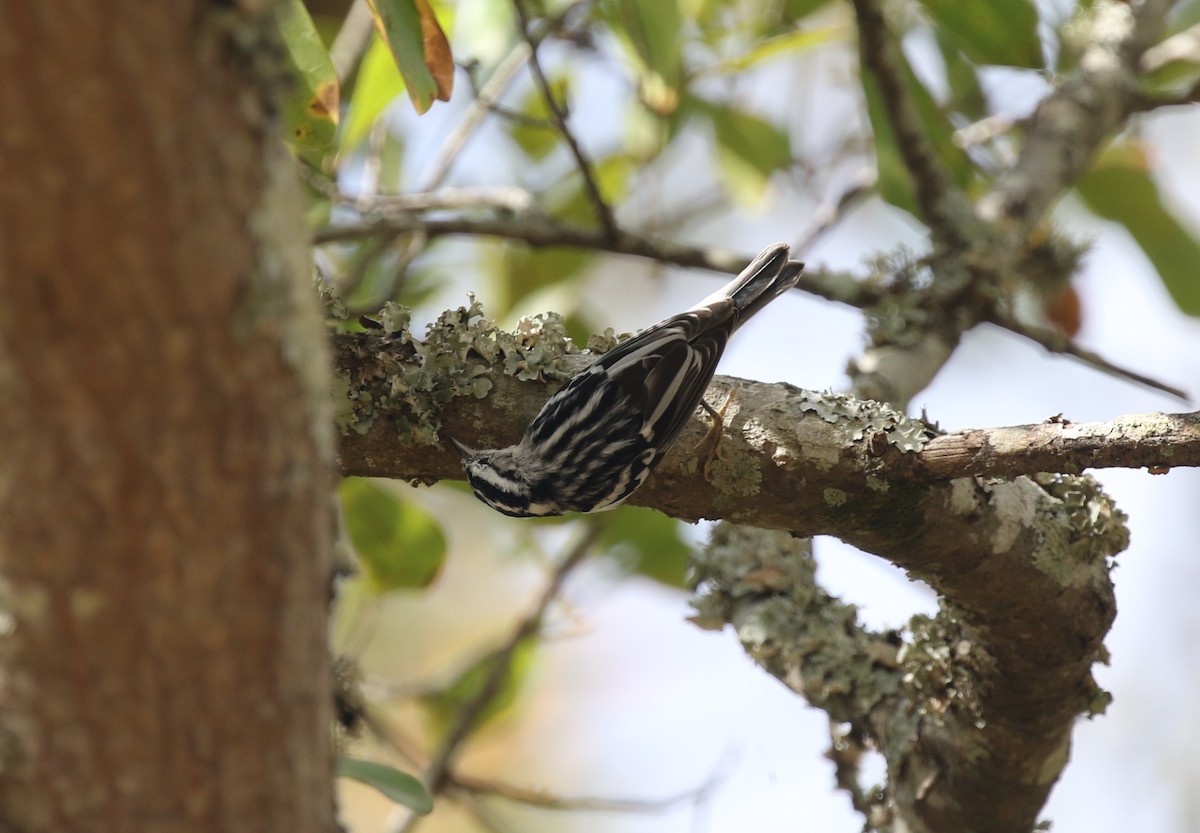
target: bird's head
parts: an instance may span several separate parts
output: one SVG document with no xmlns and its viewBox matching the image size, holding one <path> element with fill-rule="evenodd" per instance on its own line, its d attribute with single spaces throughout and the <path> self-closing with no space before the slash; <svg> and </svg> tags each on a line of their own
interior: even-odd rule
<svg viewBox="0 0 1200 833">
<path fill-rule="evenodd" d="M 451 441 L 461 454 L 463 467 L 468 481 L 477 498 L 495 510 L 514 517 L 525 517 L 548 514 L 535 506 L 526 477 L 527 473 L 521 464 L 516 446 L 498 449 L 474 449 L 451 437 Z"/>
</svg>

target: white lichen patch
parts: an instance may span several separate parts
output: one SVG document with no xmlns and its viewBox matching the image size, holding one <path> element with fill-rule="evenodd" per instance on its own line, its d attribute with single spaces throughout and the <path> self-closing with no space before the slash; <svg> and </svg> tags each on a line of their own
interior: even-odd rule
<svg viewBox="0 0 1200 833">
<path fill-rule="evenodd" d="M 995 533 L 992 539 L 992 552 L 996 554 L 1005 553 L 1013 547 L 1019 537 L 1033 522 L 1042 498 L 1036 485 L 1024 479 L 994 485 L 991 489 L 991 502 L 997 524 Z"/>
<path fill-rule="evenodd" d="M 735 454 L 726 459 L 715 459 L 710 468 L 710 479 L 713 487 L 723 494 L 748 497 L 758 494 L 761 490 L 762 476 L 761 463 L 757 458 L 747 454 Z"/>
<path fill-rule="evenodd" d="M 975 481 L 970 478 L 961 478 L 950 482 L 950 511 L 957 517 L 962 517 L 978 510 L 979 504 Z"/>
<path fill-rule="evenodd" d="M 1103 564 L 1108 557 L 1125 549 L 1130 541 L 1125 515 L 1101 489 L 1095 479 L 1086 475 L 1040 474 L 1031 479 L 1036 485 L 1058 501 L 1035 520 L 1036 527 L 1043 537 L 1043 543 L 1035 553 L 1034 562 L 1038 568 L 1065 586 L 1094 571 L 1097 564 Z"/>
<path fill-rule="evenodd" d="M 800 411 L 814 413 L 830 424 L 846 426 L 851 438 L 857 442 L 880 433 L 884 436 L 888 444 L 904 452 L 919 452 L 932 435 L 927 426 L 882 403 L 829 392 L 801 391 L 799 397 Z"/>
<path fill-rule="evenodd" d="M 492 378 L 498 366 L 503 373 L 521 380 L 566 380 L 580 368 L 580 362 L 569 363 L 565 358 L 581 352 L 567 334 L 561 316 L 550 312 L 521 319 L 513 332 L 503 331 L 483 316 L 482 304 L 471 294 L 468 306 L 446 311 L 426 327 L 424 338 L 419 338 L 410 330 L 411 310 L 390 301 L 378 314 L 379 323 L 393 344 L 405 348 L 405 359 L 386 363 L 387 377 L 368 380 L 368 385 L 347 385 L 346 398 L 353 404 L 350 418 L 339 421 L 343 431 L 366 432 L 378 414 L 386 412 L 396 423 L 401 436 L 422 444 L 438 443 L 442 406 L 455 397 L 485 398 L 494 386 Z M 609 347 L 616 339 L 610 332 L 594 340 L 597 347 Z"/>
</svg>

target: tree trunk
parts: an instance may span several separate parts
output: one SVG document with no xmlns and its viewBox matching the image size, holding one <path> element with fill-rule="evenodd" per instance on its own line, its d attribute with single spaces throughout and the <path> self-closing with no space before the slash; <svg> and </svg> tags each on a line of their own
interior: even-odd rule
<svg viewBox="0 0 1200 833">
<path fill-rule="evenodd" d="M 324 621 L 332 456 L 323 337 L 306 284 L 305 239 L 288 159 L 277 140 L 269 91 L 273 52 L 246 44 L 269 40 L 270 21 L 238 4 L 109 2 L 79 4 L 0 3 L 0 103 L 0 449 L 0 576 L 5 613 L 0 672 L 0 829 L 26 831 L 331 831 L 332 825 L 329 680 Z"/>
</svg>

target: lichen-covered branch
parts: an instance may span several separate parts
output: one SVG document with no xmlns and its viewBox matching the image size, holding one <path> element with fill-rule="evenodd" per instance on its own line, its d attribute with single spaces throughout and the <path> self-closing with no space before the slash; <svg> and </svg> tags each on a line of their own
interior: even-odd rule
<svg viewBox="0 0 1200 833">
<path fill-rule="evenodd" d="M 1081 11 L 1076 32 L 1084 46 L 1078 69 L 1040 103 L 1029 122 L 1027 136 L 1016 164 L 999 178 L 994 188 L 979 201 L 978 214 L 983 220 L 1010 226 L 1021 240 L 1043 219 L 1050 206 L 1086 171 L 1100 145 L 1120 129 L 1130 115 L 1140 109 L 1144 97 L 1138 82 L 1141 57 L 1161 28 L 1162 20 L 1172 4 L 1167 0 L 1145 0 L 1139 3 L 1104 2 L 1093 5 L 1089 11 Z"/>
<path fill-rule="evenodd" d="M 906 321 L 901 339 L 893 339 L 891 333 L 872 328 L 870 345 L 850 368 L 854 393 L 905 406 L 937 373 L 952 354 L 962 333 L 983 321 L 1010 320 L 1012 287 L 1036 284 L 1046 288 L 1067 282 L 1079 258 L 1067 258 L 1050 269 L 1038 268 L 1039 244 L 1032 232 L 1043 222 L 1049 209 L 1087 169 L 1102 143 L 1117 133 L 1144 99 L 1138 83 L 1140 58 L 1159 31 L 1169 0 L 1145 0 L 1139 3 L 1106 2 L 1078 10 L 1071 30 L 1082 53 L 1078 66 L 1040 104 L 1032 118 L 1017 162 L 972 207 L 949 181 L 918 118 L 908 89 L 904 85 L 897 45 L 889 35 L 877 0 L 855 0 L 862 62 L 879 84 L 904 162 L 916 185 L 918 203 L 935 243 L 927 263 L 932 279 L 926 303 Z"/>
<path fill-rule="evenodd" d="M 701 410 L 650 481 L 632 499 L 683 519 L 729 518 L 765 527 L 838 534 L 879 512 L 894 513 L 901 494 L 918 487 L 941 488 L 945 481 L 978 475 L 1009 478 L 1042 472 L 1076 473 L 1088 468 L 1135 467 L 1154 470 L 1200 465 L 1200 419 L 1196 414 L 1124 416 L 1107 423 L 1076 424 L 1059 417 L 1044 424 L 940 433 L 877 402 L 802 390 L 791 386 L 717 377 L 708 396 L 718 403 L 736 386 L 737 390 L 718 453 L 710 462 L 707 447 L 696 448 L 710 427 Z M 424 481 L 461 478 L 458 458 L 446 441 L 447 435 L 479 447 L 515 442 L 557 384 L 589 362 L 568 340 L 555 317 L 530 319 L 519 333 L 500 333 L 473 308 L 446 313 L 423 341 L 406 333 L 348 334 L 334 338 L 343 399 L 342 472 Z M 594 345 L 602 350 L 614 342 L 601 339 Z"/>
<path fill-rule="evenodd" d="M 1091 679 L 1091 664 L 1102 657 L 1101 641 L 1116 613 L 1105 560 L 1126 544 L 1121 518 L 1087 480 L 1068 479 L 1041 486 L 1006 484 L 993 494 L 1013 523 L 1060 524 L 1064 498 L 1082 501 L 1088 512 L 1074 512 L 1067 525 L 1084 543 L 1077 552 L 1062 538 L 1019 536 L 1007 542 L 1004 553 L 990 547 L 1000 565 L 937 563 L 947 550 L 920 554 L 925 543 L 917 537 L 891 549 L 909 549 L 906 566 L 944 593 L 949 601 L 935 619 L 917 617 L 903 634 L 870 632 L 857 623 L 854 608 L 830 597 L 816 584 L 809 540 L 783 533 L 722 524 L 695 561 L 697 624 L 713 629 L 730 623 L 753 659 L 836 721 L 847 724 L 858 742 L 879 748 L 887 760 L 888 777 L 883 797 L 864 809 L 870 830 L 888 830 L 898 820 L 909 831 L 969 830 L 992 833 L 1029 831 L 1068 757 L 1071 729 L 1077 716 L 1102 711 L 1107 699 Z M 984 589 L 1007 567 L 1018 570 L 993 593 Z M 1019 488 L 1019 502 L 1002 493 Z"/>
<path fill-rule="evenodd" d="M 917 624 L 907 654 L 895 659 L 885 637 L 863 633 L 817 590 L 787 591 L 793 580 L 779 564 L 739 573 L 729 585 L 741 588 L 727 615 L 767 669 L 878 743 L 889 761 L 889 806 L 926 830 L 1027 831 L 1068 756 L 1071 723 L 1079 713 L 1102 708 L 1104 697 L 1091 682 L 1090 671 L 1115 612 L 1107 560 L 1128 543 L 1124 519 L 1089 477 L 1050 475 L 1006 481 L 947 478 L 945 444 L 929 427 L 878 403 L 762 383 L 718 378 L 710 395 L 718 399 L 737 385 L 718 452 L 710 460 L 706 419 L 698 415 L 634 501 L 683 519 L 720 518 L 795 534 L 830 534 L 892 561 L 936 589 L 946 601 L 937 621 Z M 564 352 L 561 324 L 551 317 L 530 321 L 514 335 L 497 332 L 471 309 L 447 312 L 422 341 L 403 331 L 404 318 L 383 317 L 390 332 L 336 336 L 337 364 L 345 389 L 341 462 L 344 473 L 427 481 L 462 477 L 457 456 L 443 441 L 449 435 L 476 446 L 513 443 L 545 400 L 552 382 L 578 370 L 588 358 Z M 837 622 L 837 642 L 796 626 L 828 618 Z M 1172 422 L 1172 436 L 1185 439 L 1189 419 Z M 1153 449 L 1145 432 L 1124 445 Z M 977 452 L 962 455 L 963 466 L 979 465 Z M 838 661 L 847 652 L 860 658 L 853 666 Z"/>
</svg>

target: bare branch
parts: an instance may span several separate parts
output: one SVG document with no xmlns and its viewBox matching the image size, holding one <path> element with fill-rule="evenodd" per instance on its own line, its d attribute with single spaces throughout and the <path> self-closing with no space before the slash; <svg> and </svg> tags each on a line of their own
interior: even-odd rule
<svg viewBox="0 0 1200 833">
<path fill-rule="evenodd" d="M 1026 324 L 1008 315 L 994 315 L 989 323 L 1030 340 L 1052 353 L 1069 356 L 1099 371 L 1114 377 L 1174 396 L 1182 402 L 1188 403 L 1192 400 L 1184 390 L 1135 370 L 1120 366 L 1098 354 L 1079 345 L 1065 334 L 1054 329 Z"/>
<path fill-rule="evenodd" d="M 530 68 L 546 103 L 552 119 L 574 158 L 582 178 L 584 187 L 599 221 L 607 237 L 616 238 L 620 233 L 610 207 L 603 197 L 589 159 L 567 123 L 567 117 L 563 107 L 557 99 L 541 65 L 538 55 L 538 44 L 532 37 L 528 17 L 523 0 L 513 0 L 521 35 L 529 46 Z"/>
<path fill-rule="evenodd" d="M 491 657 L 492 664 L 476 695 L 468 701 L 458 713 L 439 750 L 433 758 L 425 774 L 426 782 L 431 792 L 436 794 L 448 786 L 452 780 L 451 769 L 464 741 L 475 728 L 480 714 L 500 692 L 511 670 L 512 658 L 522 642 L 538 632 L 551 605 L 557 598 L 567 577 L 582 563 L 603 530 L 603 522 L 597 521 L 586 525 L 583 533 L 558 564 L 538 601 L 513 631 L 509 638 Z"/>
<path fill-rule="evenodd" d="M 455 161 L 462 152 L 470 138 L 514 79 L 519 70 L 529 58 L 530 50 L 528 43 L 521 43 L 498 65 L 481 89 L 462 120 L 446 139 L 421 186 L 422 191 L 431 191 L 444 181 Z"/>
<path fill-rule="evenodd" d="M 1097 4 L 1084 14 L 1090 15 L 1091 41 L 1080 60 L 1078 70 L 1040 103 L 1029 122 L 1027 137 L 1015 166 L 999 178 L 995 187 L 978 202 L 978 215 L 986 221 L 1014 225 L 1020 239 L 1041 220 L 1051 205 L 1089 167 L 1099 145 L 1118 130 L 1142 99 L 1138 81 L 1141 56 L 1160 28 L 1163 17 L 1171 4 L 1166 0 L 1147 0 L 1136 4 L 1114 3 Z"/>
<path fill-rule="evenodd" d="M 1200 413 L 1181 414 L 1151 414 L 1120 417 L 1109 422 L 1075 423 L 1059 418 L 1040 424 L 988 429 L 972 429 L 932 438 L 916 456 L 923 471 L 936 478 L 947 479 L 975 476 L 1010 477 L 1041 472 L 1080 472 L 1088 468 L 1146 468 L 1155 473 L 1164 473 L 1169 467 L 1200 467 Z"/>
<path fill-rule="evenodd" d="M 453 235 L 489 236 L 519 241 L 535 247 L 553 247 L 576 248 L 640 257 L 664 264 L 737 274 L 753 257 L 725 249 L 697 247 L 620 230 L 615 237 L 609 237 L 601 231 L 564 223 L 536 212 L 527 212 L 520 215 L 484 217 L 460 217 L 431 219 L 401 214 L 356 225 L 330 226 L 316 232 L 313 241 L 319 245 L 367 238 L 379 235 L 392 235 L 420 231 L 432 238 Z M 848 272 L 806 272 L 798 285 L 799 289 L 829 300 L 862 308 L 879 297 L 879 292 L 859 283 Z"/>
<path fill-rule="evenodd" d="M 905 81 L 904 61 L 894 40 L 888 31 L 883 12 L 877 0 L 853 0 L 858 22 L 860 57 L 863 67 L 870 71 L 879 88 L 900 152 L 913 179 L 918 204 L 935 237 L 959 242 L 969 239 L 963 223 L 971 214 L 968 202 L 939 158 L 932 142 L 924 130 L 914 99 Z"/>
</svg>

